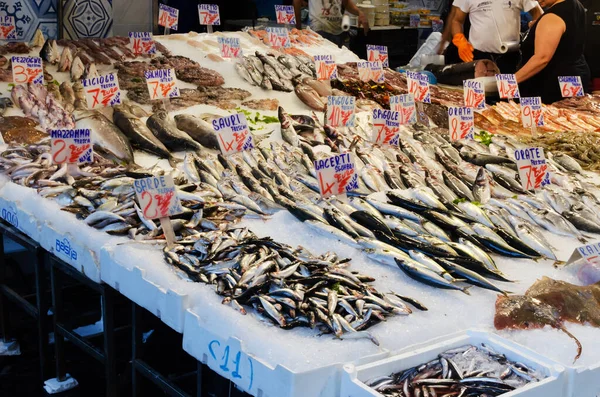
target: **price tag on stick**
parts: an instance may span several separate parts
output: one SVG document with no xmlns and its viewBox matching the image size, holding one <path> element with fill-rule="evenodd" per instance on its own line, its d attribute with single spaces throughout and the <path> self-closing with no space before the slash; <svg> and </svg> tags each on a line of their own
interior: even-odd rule
<svg viewBox="0 0 600 397">
<path fill-rule="evenodd" d="M 563 97 L 579 97 L 584 95 L 583 85 L 580 76 L 560 76 L 558 77 L 561 93 Z"/>
<path fill-rule="evenodd" d="M 471 80 L 465 80 L 463 84 L 464 92 L 464 97 L 465 107 L 469 107 L 477 109 L 485 109 L 485 95 L 483 83 L 481 81 Z"/>
<path fill-rule="evenodd" d="M 148 70 L 144 72 L 150 97 L 151 100 L 172 98 L 180 96 L 179 88 L 177 86 L 177 82 L 174 69 L 160 69 L 158 70 Z"/>
<path fill-rule="evenodd" d="M 288 32 L 287 28 L 267 27 L 267 33 L 268 37 L 269 45 L 274 48 L 291 48 L 291 43 Z"/>
<path fill-rule="evenodd" d="M 183 209 L 177 195 L 173 179 L 170 175 L 161 175 L 134 180 L 134 188 L 139 205 L 144 217 L 150 220 L 159 218 L 168 246 L 172 246 L 175 242 L 175 236 L 171 222 L 169 217 L 182 213 Z"/>
<path fill-rule="evenodd" d="M 0 16 L 0 40 L 17 40 L 17 34 L 15 20 L 14 16 Z"/>
<path fill-rule="evenodd" d="M 520 96 L 518 85 L 514 74 L 496 74 L 495 76 L 499 94 L 500 98 L 507 99 L 519 98 Z"/>
<path fill-rule="evenodd" d="M 383 68 L 389 68 L 388 48 L 387 46 L 373 45 L 367 44 L 367 57 L 368 61 L 373 62 L 377 61 L 381 62 Z"/>
<path fill-rule="evenodd" d="M 373 109 L 373 142 L 380 145 L 386 144 L 393 145 L 398 145 L 399 141 L 400 114 L 396 111 L 380 109 Z"/>
<path fill-rule="evenodd" d="M 522 121 L 524 128 L 530 128 L 534 137 L 538 136 L 537 135 L 537 127 L 543 126 L 544 122 L 542 102 L 540 97 L 526 97 L 521 99 L 520 103 L 521 111 L 521 115 Z"/>
<path fill-rule="evenodd" d="M 158 25 L 165 27 L 165 35 L 168 35 L 170 30 L 178 30 L 178 22 L 179 10 L 161 3 L 159 6 Z"/>
<path fill-rule="evenodd" d="M 409 124 L 410 125 L 417 123 L 415 103 L 413 94 L 401 94 L 403 95 L 394 96 L 390 97 L 390 106 L 391 110 L 399 112 L 400 118 L 400 124 L 403 125 Z"/>
<path fill-rule="evenodd" d="M 156 47 L 153 38 L 152 34 L 149 32 L 129 32 L 130 44 L 132 51 L 135 55 L 144 54 L 156 54 Z"/>
<path fill-rule="evenodd" d="M 315 63 L 315 67 L 317 72 L 317 80 L 328 80 L 337 79 L 337 66 L 334 59 L 333 55 L 315 55 L 313 58 Z"/>
<path fill-rule="evenodd" d="M 222 58 L 237 58 L 242 57 L 243 53 L 240 45 L 239 38 L 223 37 L 218 37 L 217 39 L 220 49 Z"/>
<path fill-rule="evenodd" d="M 358 61 L 357 64 L 359 79 L 364 82 L 371 82 L 382 83 L 385 81 L 383 68 L 382 67 L 381 62 L 377 61 L 376 62 L 362 61 Z"/>
<path fill-rule="evenodd" d="M 327 96 L 327 106 L 325 114 L 325 124 L 334 127 L 350 127 L 354 126 L 355 118 L 355 97 L 351 96 Z"/>
<path fill-rule="evenodd" d="M 464 139 L 473 139 L 474 129 L 474 117 L 472 108 L 462 107 L 453 107 L 451 105 L 448 109 L 450 137 L 452 141 Z"/>
<path fill-rule="evenodd" d="M 236 114 L 220 118 L 213 120 L 212 125 L 218 137 L 219 144 L 221 151 L 224 155 L 228 155 L 246 150 L 250 150 L 255 148 L 253 137 L 249 130 L 246 118 L 243 113 L 238 113 Z"/>
<path fill-rule="evenodd" d="M 421 73 L 415 72 L 407 71 L 407 78 L 408 92 L 413 95 L 416 102 L 431 103 L 431 100 L 429 84 L 429 79 L 427 75 Z"/>
<path fill-rule="evenodd" d="M 200 25 L 207 25 L 207 33 L 213 33 L 213 25 L 220 25 L 220 16 L 219 9 L 218 5 L 214 4 L 199 4 L 198 7 L 199 17 L 200 21 Z"/>
<path fill-rule="evenodd" d="M 82 84 L 84 88 L 87 104 L 89 109 L 94 109 L 102 107 L 121 105 L 121 93 L 118 82 L 118 78 L 116 72 L 101 76 L 82 80 Z"/>
<path fill-rule="evenodd" d="M 581 246 L 575 249 L 573 253 L 565 265 L 569 265 L 582 259 L 589 263 L 593 264 L 600 265 L 600 241 L 595 243 L 589 244 Z"/>
<path fill-rule="evenodd" d="M 81 129 L 67 130 L 50 130 L 52 160 L 54 164 L 76 164 L 91 163 L 93 156 L 93 150 L 91 138 L 91 129 Z"/>
<path fill-rule="evenodd" d="M 537 147 L 532 147 L 528 148 L 515 150 L 514 156 L 517 164 L 522 187 L 526 190 L 536 190 L 543 186 L 550 184 L 550 178 L 544 154 L 543 148 Z"/>
<path fill-rule="evenodd" d="M 354 162 L 351 153 L 343 153 L 324 159 L 314 161 L 321 196 L 325 198 L 334 195 L 342 195 L 358 188 L 358 176 Z"/>
<path fill-rule="evenodd" d="M 40 57 L 18 56 L 13 56 L 11 59 L 13 79 L 14 84 L 25 84 L 29 83 L 36 84 L 44 84 L 44 77 L 42 64 L 42 60 Z"/>
<path fill-rule="evenodd" d="M 295 25 L 296 21 L 294 7 L 286 5 L 275 5 L 276 17 L 277 23 L 280 24 Z"/>
</svg>

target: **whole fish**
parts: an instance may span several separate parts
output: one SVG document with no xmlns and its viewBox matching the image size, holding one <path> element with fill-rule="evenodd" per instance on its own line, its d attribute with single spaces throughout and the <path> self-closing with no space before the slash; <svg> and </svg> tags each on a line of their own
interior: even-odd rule
<svg viewBox="0 0 600 397">
<path fill-rule="evenodd" d="M 74 112 L 76 129 L 91 129 L 92 133 L 92 140 L 94 147 L 101 152 L 105 153 L 119 161 L 128 164 L 133 163 L 133 151 L 128 139 L 114 124 L 101 113 L 91 110 L 79 111 Z"/>
<path fill-rule="evenodd" d="M 146 124 L 150 130 L 168 149 L 176 151 L 189 149 L 197 151 L 201 154 L 204 149 L 202 145 L 195 141 L 186 133 L 178 129 L 174 122 L 169 117 L 168 112 L 160 111 L 155 113 L 147 119 Z"/>
<path fill-rule="evenodd" d="M 83 63 L 79 57 L 77 56 L 76 55 L 72 62 L 70 69 L 70 75 L 71 79 L 73 82 L 78 81 L 82 78 L 85 71 L 85 67 Z"/>
<path fill-rule="evenodd" d="M 69 72 L 73 61 L 73 56 L 71 51 L 69 47 L 64 47 L 61 55 L 58 67 L 58 71 L 61 72 Z"/>
<path fill-rule="evenodd" d="M 318 111 L 324 111 L 326 104 L 323 100 L 321 96 L 311 86 L 304 84 L 298 84 L 294 89 L 297 96 L 301 101 L 312 109 Z"/>
<path fill-rule="evenodd" d="M 278 117 L 280 122 L 281 128 L 281 133 L 283 140 L 295 147 L 299 146 L 300 142 L 300 139 L 293 127 L 293 121 L 290 116 L 286 113 L 284 109 L 280 106 L 278 109 Z"/>
<path fill-rule="evenodd" d="M 477 175 L 472 191 L 474 199 L 480 203 L 483 204 L 487 203 L 491 197 L 491 190 L 488 178 L 484 168 L 480 168 Z"/>
<path fill-rule="evenodd" d="M 174 117 L 177 128 L 185 132 L 194 140 L 198 142 L 205 147 L 217 150 L 220 148 L 218 140 L 213 126 L 201 118 L 191 115 L 181 114 Z"/>
</svg>

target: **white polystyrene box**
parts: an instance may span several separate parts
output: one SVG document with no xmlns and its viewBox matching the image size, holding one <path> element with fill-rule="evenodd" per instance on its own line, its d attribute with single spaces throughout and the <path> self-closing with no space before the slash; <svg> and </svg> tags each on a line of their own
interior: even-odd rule
<svg viewBox="0 0 600 397">
<path fill-rule="evenodd" d="M 432 342 L 416 345 L 381 360 L 364 365 L 358 366 L 350 364 L 344 366 L 341 381 L 341 397 L 382 397 L 383 395 L 362 383 L 368 380 L 380 376 L 388 375 L 420 365 L 438 357 L 439 353 L 468 344 L 479 346 L 484 343 L 511 360 L 523 363 L 539 371 L 547 377 L 539 382 L 530 383 L 523 387 L 502 395 L 504 397 L 563 397 L 568 396 L 569 389 L 567 372 L 563 366 L 532 351 L 525 347 L 488 332 L 473 330 L 469 330 L 462 333 L 450 335 L 445 338 L 439 338 Z"/>
</svg>

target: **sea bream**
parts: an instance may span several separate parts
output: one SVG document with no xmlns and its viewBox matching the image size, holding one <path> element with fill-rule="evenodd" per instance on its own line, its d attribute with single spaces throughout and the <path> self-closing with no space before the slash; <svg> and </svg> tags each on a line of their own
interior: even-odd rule
<svg viewBox="0 0 600 397">
<path fill-rule="evenodd" d="M 201 144 L 195 141 L 186 133 L 178 129 L 175 123 L 165 111 L 160 111 L 155 113 L 147 119 L 146 124 L 147 126 L 152 132 L 168 149 L 176 151 L 189 149 L 202 153 L 204 148 Z"/>
<path fill-rule="evenodd" d="M 211 124 L 199 117 L 185 114 L 181 114 L 174 117 L 177 128 L 188 134 L 191 138 L 208 148 L 215 149 L 219 149 L 219 142 L 213 127 Z"/>
</svg>

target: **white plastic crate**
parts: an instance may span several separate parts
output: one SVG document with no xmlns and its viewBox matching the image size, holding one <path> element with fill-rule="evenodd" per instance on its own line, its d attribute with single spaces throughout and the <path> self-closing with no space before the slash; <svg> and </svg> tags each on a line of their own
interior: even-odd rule
<svg viewBox="0 0 600 397">
<path fill-rule="evenodd" d="M 180 293 L 167 286 L 168 282 L 155 282 L 149 279 L 145 269 L 133 259 L 115 253 L 116 246 L 111 244 L 103 247 L 100 253 L 100 261 L 102 265 L 102 281 L 109 285 L 137 304 L 149 311 L 178 333 L 182 333 L 184 329 L 185 310 L 189 307 L 188 303 L 189 297 L 184 293 Z M 160 250 L 147 250 L 147 265 L 151 266 L 157 257 L 160 262 L 155 265 L 166 268 L 167 265 Z M 183 279 L 179 283 L 186 283 Z"/>
<path fill-rule="evenodd" d="M 599 363 L 592 366 L 584 367 L 567 368 L 567 372 L 569 377 L 569 385 L 570 391 L 569 396 L 576 397 L 596 397 L 600 396 L 600 363 Z"/>
<path fill-rule="evenodd" d="M 254 396 L 261 397 L 339 397 L 339 386 L 340 374 L 343 364 L 339 363 L 315 368 L 309 371 L 295 372 L 281 365 L 270 365 L 256 355 L 245 351 L 243 342 L 235 337 L 228 335 L 217 324 L 209 324 L 198 316 L 192 309 L 186 311 L 183 345 L 184 350 L 219 374 L 235 383 L 239 389 Z M 381 353 L 358 359 L 354 364 L 359 365 L 381 359 L 389 355 L 389 351 L 382 349 Z M 261 339 L 261 334 L 255 336 Z M 269 340 L 264 340 L 267 345 Z"/>
<path fill-rule="evenodd" d="M 0 216 L 4 221 L 13 226 L 25 234 L 34 241 L 39 242 L 40 239 L 41 229 L 40 225 L 35 216 L 21 208 L 18 203 L 0 196 Z"/>
<path fill-rule="evenodd" d="M 449 335 L 445 338 L 439 338 L 433 341 L 411 347 L 382 360 L 359 366 L 349 364 L 344 366 L 341 381 L 341 397 L 379 397 L 383 395 L 362 383 L 377 376 L 384 376 L 420 365 L 434 359 L 442 352 L 458 347 L 469 344 L 477 346 L 484 343 L 511 360 L 523 363 L 539 371 L 547 377 L 539 382 L 527 384 L 523 387 L 502 395 L 504 397 L 564 397 L 569 395 L 568 375 L 564 367 L 522 346 L 493 334 L 475 330 L 469 330 L 463 333 Z"/>
</svg>

